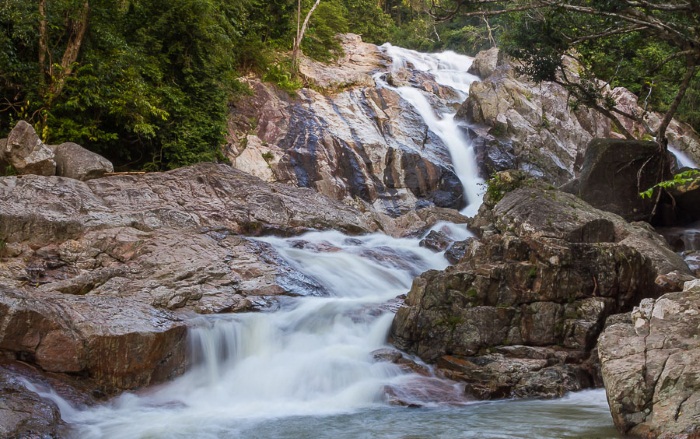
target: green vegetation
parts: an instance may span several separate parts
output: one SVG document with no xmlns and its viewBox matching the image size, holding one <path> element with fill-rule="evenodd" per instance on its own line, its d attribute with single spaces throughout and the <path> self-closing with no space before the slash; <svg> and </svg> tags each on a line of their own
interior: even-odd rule
<svg viewBox="0 0 700 439">
<path fill-rule="evenodd" d="M 672 179 L 663 181 L 640 193 L 639 195 L 643 198 L 651 198 L 657 188 L 664 189 L 668 189 L 693 183 L 700 181 L 700 170 L 695 169 L 691 169 L 675 174 Z"/>
<path fill-rule="evenodd" d="M 635 137 L 619 120 L 626 116 L 642 123 L 644 114 L 630 114 L 619 108 L 610 93 L 610 88 L 602 87 L 596 78 L 609 82 L 613 87 L 624 86 L 636 94 L 645 109 L 665 113 L 658 127 L 648 127 L 649 134 L 656 138 L 661 147 L 666 147 L 666 128 L 674 115 L 695 125 L 700 120 L 700 83 L 699 79 L 700 55 L 697 39 L 700 28 L 700 5 L 683 0 L 666 0 L 662 2 L 627 0 L 574 0 L 565 2 L 550 0 L 446 0 L 434 3 L 432 15 L 443 21 L 474 19 L 491 20 L 489 35 L 512 55 L 524 62 L 520 71 L 536 81 L 556 81 L 566 88 L 574 105 L 582 104 L 598 111 L 611 119 L 618 132 L 629 138 Z M 578 61 L 577 72 L 567 71 L 563 57 L 566 53 Z"/>
<path fill-rule="evenodd" d="M 605 91 L 595 84 L 594 77 L 631 89 L 647 109 L 673 114 L 697 127 L 700 123 L 699 43 L 694 40 L 700 31 L 697 6 L 683 0 L 667 0 L 659 7 L 654 2 L 591 0 L 560 2 L 545 0 L 233 0 L 122 0 L 115 2 L 100 0 L 4 0 L 0 12 L 0 137 L 4 137 L 20 118 L 29 121 L 47 144 L 73 140 L 111 159 L 119 169 L 167 169 L 201 161 L 223 160 L 219 146 L 223 143 L 229 102 L 250 91 L 239 78 L 252 73 L 293 95 L 305 84 L 297 78 L 291 52 L 302 23 L 308 17 L 298 50 L 314 59 L 327 62 L 343 54 L 336 35 L 348 31 L 360 33 L 365 41 L 379 44 L 389 41 L 397 45 L 425 51 L 450 50 L 472 54 L 497 44 L 526 62 L 522 70 L 536 80 L 560 80 L 571 91 L 571 106 L 589 105 L 614 119 L 622 115 Z M 574 54 L 580 63 L 579 80 L 563 77 L 562 53 Z M 663 143 L 665 124 L 652 134 Z M 620 123 L 614 129 L 624 135 L 630 135 Z"/>
<path fill-rule="evenodd" d="M 120 169 L 162 170 L 197 162 L 223 160 L 219 145 L 223 145 L 229 101 L 248 92 L 238 77 L 253 72 L 293 94 L 303 84 L 294 78 L 289 57 L 296 30 L 296 0 L 149 0 L 112 2 L 103 0 L 40 0 L 33 2 L 5 0 L 0 8 L 0 136 L 4 137 L 19 119 L 31 122 L 45 143 L 76 142 L 109 158 Z M 353 28 L 367 33 L 366 39 L 381 43 L 388 35 L 392 21 L 373 0 L 323 0 L 311 17 L 300 49 L 316 60 L 329 61 L 342 53 L 335 35 Z M 311 0 L 303 0 L 300 5 L 304 14 L 310 9 Z"/>
<path fill-rule="evenodd" d="M 521 171 L 502 171 L 495 174 L 484 183 L 486 186 L 484 201 L 488 206 L 493 206 L 499 202 L 509 192 L 522 187 L 534 187 L 539 183 L 527 174 Z"/>
</svg>

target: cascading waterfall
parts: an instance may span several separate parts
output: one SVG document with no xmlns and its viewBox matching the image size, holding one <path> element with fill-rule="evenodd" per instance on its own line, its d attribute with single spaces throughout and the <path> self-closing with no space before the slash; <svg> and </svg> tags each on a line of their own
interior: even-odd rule
<svg viewBox="0 0 700 439">
<path fill-rule="evenodd" d="M 397 388 L 404 402 L 426 405 L 426 399 L 421 399 L 421 391 L 401 393 L 399 389 L 420 386 L 417 374 L 406 373 L 395 364 L 373 360 L 372 352 L 384 347 L 392 316 L 390 300 L 408 291 L 413 278 L 429 269 L 443 269 L 448 265 L 443 256 L 419 246 L 419 239 L 397 239 L 378 234 L 352 238 L 332 231 L 311 233 L 293 238 L 265 238 L 290 264 L 322 285 L 330 297 L 304 297 L 282 302 L 281 309 L 275 312 L 200 317 L 190 332 L 193 367 L 177 380 L 137 394 L 126 393 L 104 405 L 82 409 L 72 407 L 51 391 L 34 389 L 58 403 L 64 420 L 74 426 L 77 438 L 280 438 L 323 437 L 344 438 L 379 437 L 530 437 L 534 430 L 541 437 L 563 437 L 593 432 L 597 437 L 616 437 L 612 427 L 596 425 L 608 410 L 601 392 L 589 392 L 571 398 L 575 403 L 536 402 L 438 406 L 411 411 L 386 404 L 386 388 Z M 401 86 L 395 90 L 423 116 L 428 126 L 448 147 L 469 203 L 464 213 L 474 213 L 480 204 L 479 183 L 473 154 L 451 112 L 436 115 L 423 91 Z M 472 59 L 452 53 L 427 55 L 386 45 L 382 47 L 394 60 L 395 66 L 408 66 L 434 75 L 438 83 L 455 90 L 459 100 L 463 100 L 474 77 L 465 72 Z M 583 420 L 570 419 L 563 434 L 558 422 L 546 419 L 558 410 L 579 416 Z M 460 241 L 468 236 L 466 228 L 442 223 L 435 226 Z M 460 401 L 461 388 L 444 385 L 440 390 L 443 400 Z M 539 410 L 546 414 L 532 420 L 531 412 Z M 391 87 L 378 78 L 379 86 Z"/>
<path fill-rule="evenodd" d="M 395 89 L 399 95 L 413 106 L 426 123 L 430 130 L 436 134 L 448 148 L 455 172 L 462 184 L 467 203 L 462 213 L 468 216 L 474 216 L 481 204 L 483 179 L 479 175 L 473 148 L 465 137 L 460 123 L 455 120 L 456 110 L 437 114 L 425 93 L 418 89 L 408 86 L 394 88 L 381 81 L 381 74 L 376 76 L 383 86 Z M 472 58 L 449 51 L 437 54 L 426 54 L 393 46 L 387 43 L 381 47 L 392 59 L 392 71 L 408 68 L 431 74 L 439 85 L 449 87 L 456 92 L 456 99 L 447 104 L 460 104 L 468 97 L 470 84 L 479 78 L 466 72 L 471 65 Z"/>
</svg>

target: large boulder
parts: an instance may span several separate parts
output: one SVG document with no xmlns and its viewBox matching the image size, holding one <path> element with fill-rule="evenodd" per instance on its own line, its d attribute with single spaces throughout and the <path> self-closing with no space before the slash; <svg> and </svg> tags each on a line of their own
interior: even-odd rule
<svg viewBox="0 0 700 439">
<path fill-rule="evenodd" d="M 469 73 L 479 76 L 481 78 L 487 78 L 493 74 L 498 66 L 503 63 L 503 53 L 498 48 L 494 47 L 493 48 L 479 52 L 474 59 L 472 64 L 468 70 Z"/>
<path fill-rule="evenodd" d="M 110 173 L 114 171 L 113 164 L 100 155 L 90 151 L 75 143 L 69 142 L 50 147 L 53 151 L 56 164 L 56 175 L 81 180 L 87 180 L 101 177 L 106 173 Z"/>
<path fill-rule="evenodd" d="M 183 320 L 167 312 L 136 301 L 117 297 L 79 296 L 67 294 L 54 294 L 35 291 L 30 294 L 22 291 L 1 287 L 0 292 L 0 350 L 13 354 L 16 358 L 30 361 L 46 371 L 79 374 L 92 378 L 105 392 L 110 393 L 120 389 L 133 389 L 171 379 L 184 371 L 187 355 L 186 326 Z"/>
<path fill-rule="evenodd" d="M 657 276 L 676 269 L 687 274 L 687 265 L 665 243 L 663 239 L 641 225 L 630 225 L 618 216 L 596 209 L 571 194 L 531 187 L 511 191 L 489 212 L 481 211 L 479 216 L 489 215 L 489 224 L 480 231 L 481 239 L 471 241 L 464 257 L 459 263 L 443 271 L 429 271 L 415 280 L 403 307 L 398 310 L 391 329 L 391 338 L 396 346 L 437 365 L 449 377 L 466 382 L 468 391 L 480 398 L 520 396 L 555 396 L 599 383 L 595 355 L 590 355 L 607 316 L 630 308 L 644 298 L 658 295 Z"/>
<path fill-rule="evenodd" d="M 683 292 L 669 293 L 655 300 L 651 299 L 644 300 L 641 305 L 606 328 L 599 340 L 599 351 L 603 378 L 614 422 L 621 432 L 632 437 L 677 439 L 700 437 L 700 323 L 700 285 L 697 280 L 687 283 Z"/>
<path fill-rule="evenodd" d="M 639 194 L 668 176 L 668 160 L 656 142 L 612 139 L 594 139 L 590 143 L 586 151 L 578 182 L 570 186 L 570 191 L 593 206 L 619 215 L 630 221 L 651 220 L 655 199 L 642 198 Z"/>
<path fill-rule="evenodd" d="M 329 199 L 309 189 L 303 189 L 281 184 L 269 185 L 256 178 L 225 165 L 201 164 L 164 173 L 116 176 L 84 182 L 57 177 L 45 178 L 36 176 L 10 177 L 0 180 L 0 235 L 8 242 L 24 241 L 34 243 L 60 242 L 82 235 L 86 229 L 101 229 L 126 226 L 147 232 L 159 229 L 196 230 L 203 228 L 226 229 L 235 233 L 254 235 L 274 232 L 285 235 L 293 234 L 312 229 L 333 229 L 354 233 L 374 231 L 379 227 L 374 221 L 350 206 Z"/>
<path fill-rule="evenodd" d="M 4 145 L 3 154 L 3 160 L 12 165 L 16 173 L 21 174 L 32 174 L 48 176 L 55 175 L 56 167 L 56 163 L 54 160 L 54 155 L 50 148 L 43 143 L 31 125 L 24 121 L 19 121 L 10 133 Z"/>
<path fill-rule="evenodd" d="M 482 175 L 489 176 L 496 172 L 508 169 L 518 169 L 557 185 L 563 184 L 575 176 L 587 144 L 591 139 L 610 136 L 610 121 L 584 106 L 572 108 L 566 98 L 567 92 L 562 86 L 553 82 L 534 83 L 516 72 L 516 66 L 494 48 L 477 55 L 472 67 L 482 80 L 471 85 L 468 97 L 455 116 L 471 125 L 468 133 L 473 142 Z M 575 75 L 573 65 L 570 74 Z"/>
</svg>

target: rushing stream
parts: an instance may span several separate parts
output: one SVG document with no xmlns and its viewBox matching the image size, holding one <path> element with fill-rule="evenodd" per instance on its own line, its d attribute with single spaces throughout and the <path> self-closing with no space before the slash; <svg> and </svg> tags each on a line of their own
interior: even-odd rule
<svg viewBox="0 0 700 439">
<path fill-rule="evenodd" d="M 523 401 L 471 402 L 464 399 L 459 384 L 441 382 L 440 399 L 420 386 L 430 385 L 430 379 L 408 372 L 389 362 L 377 361 L 373 352 L 387 347 L 385 341 L 393 316 L 392 299 L 408 291 L 413 278 L 428 269 L 444 269 L 448 264 L 442 255 L 419 246 L 419 239 L 397 239 L 378 234 L 352 238 L 333 231 L 312 233 L 292 238 L 265 238 L 291 265 L 319 283 L 329 295 L 288 299 L 274 312 L 199 317 L 190 333 L 193 366 L 186 374 L 172 382 L 134 394 L 128 392 L 103 405 L 89 408 L 74 408 L 48 389 L 40 392 L 58 403 L 63 418 L 74 427 L 76 438 L 406 438 L 616 437 L 603 391 L 581 392 L 556 401 Z M 474 213 L 481 202 L 473 155 L 451 113 L 437 115 L 422 91 L 402 86 L 395 90 L 416 108 L 431 129 L 448 147 L 470 203 L 465 212 Z M 396 66 L 408 66 L 435 74 L 437 82 L 457 90 L 463 100 L 474 77 L 466 73 L 471 59 L 451 53 L 428 55 L 384 45 Z M 437 226 L 458 241 L 468 237 L 466 229 L 444 223 Z M 397 407 L 387 403 L 387 388 L 405 402 L 422 408 Z M 378 78 L 378 86 L 390 87 Z"/>
</svg>

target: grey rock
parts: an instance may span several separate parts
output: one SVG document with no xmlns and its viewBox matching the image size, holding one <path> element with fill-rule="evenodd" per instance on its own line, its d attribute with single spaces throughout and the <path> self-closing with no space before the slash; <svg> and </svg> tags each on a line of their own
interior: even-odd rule
<svg viewBox="0 0 700 439">
<path fill-rule="evenodd" d="M 502 61 L 502 54 L 498 48 L 495 47 L 490 49 L 479 52 L 474 59 L 473 62 L 468 71 L 470 73 L 478 76 L 483 79 L 485 79 L 491 76 Z"/>
<path fill-rule="evenodd" d="M 614 422 L 620 431 L 632 437 L 649 438 L 694 438 L 700 436 L 700 425 L 697 420 L 700 415 L 700 342 L 698 336 L 700 325 L 700 290 L 695 283 L 687 283 L 686 291 L 666 294 L 655 300 L 645 301 L 628 316 L 627 320 L 618 322 L 607 327 L 599 340 L 599 353 L 606 390 Z"/>
<path fill-rule="evenodd" d="M 420 246 L 428 248 L 435 251 L 443 251 L 447 249 L 453 242 L 448 235 L 441 231 L 431 230 L 427 236 L 420 241 Z"/>
<path fill-rule="evenodd" d="M 5 370 L 0 370 L 0 437 L 7 438 L 62 438 L 61 430 L 64 426 L 58 408 L 53 402 L 41 398 L 35 393 L 27 389 L 21 380 L 21 376 L 17 375 Z"/>
<path fill-rule="evenodd" d="M 608 316 L 629 309 L 645 297 L 658 296 L 660 289 L 654 282 L 659 275 L 676 269 L 683 273 L 689 272 L 683 260 L 670 249 L 662 238 L 646 228 L 629 224 L 616 215 L 596 209 L 572 195 L 536 187 L 524 187 L 510 192 L 489 211 L 482 209 L 477 217 L 488 217 L 487 225 L 478 230 L 482 239 L 470 241 L 463 258 L 444 271 L 428 271 L 415 280 L 403 307 L 399 309 L 392 324 L 391 337 L 395 346 L 436 364 L 448 377 L 465 382 L 468 390 L 478 398 L 529 397 L 552 397 L 600 383 L 593 348 Z"/>
<path fill-rule="evenodd" d="M 56 167 L 56 175 L 85 181 L 90 179 L 102 177 L 106 173 L 110 173 L 114 171 L 113 164 L 100 155 L 88 150 L 77 144 L 71 142 L 67 142 L 56 146 L 51 147 L 55 155 Z"/>
<path fill-rule="evenodd" d="M 12 165 L 18 174 L 33 174 L 47 176 L 55 175 L 56 165 L 53 152 L 42 142 L 32 126 L 24 121 L 19 121 L 10 133 L 4 146 L 3 154 L 5 161 Z"/>
<path fill-rule="evenodd" d="M 496 172 L 508 169 L 518 169 L 556 185 L 564 184 L 577 174 L 581 159 L 590 139 L 610 136 L 610 121 L 583 106 L 576 109 L 570 108 L 566 98 L 567 92 L 557 83 L 545 82 L 536 84 L 517 74 L 513 63 L 506 60 L 498 60 L 497 49 L 491 49 L 487 52 L 477 55 L 473 69 L 479 69 L 482 81 L 471 84 L 469 97 L 461 106 L 456 117 L 470 124 L 470 134 L 478 156 L 482 175 L 489 176 Z M 570 74 L 574 77 L 576 73 L 572 70 Z"/>
</svg>

